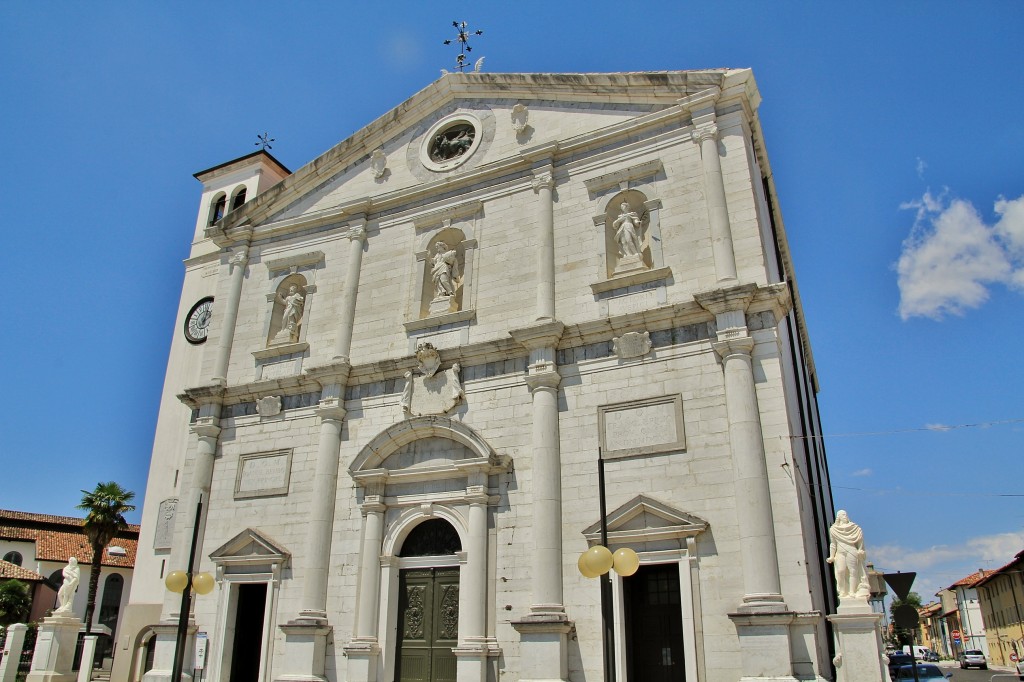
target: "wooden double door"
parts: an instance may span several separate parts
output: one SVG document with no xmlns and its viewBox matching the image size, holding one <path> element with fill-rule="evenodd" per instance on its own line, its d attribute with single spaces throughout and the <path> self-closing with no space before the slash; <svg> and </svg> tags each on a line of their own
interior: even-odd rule
<svg viewBox="0 0 1024 682">
<path fill-rule="evenodd" d="M 456 682 L 456 658 L 452 650 L 458 642 L 459 592 L 459 568 L 423 568 L 401 570 L 399 577 L 398 635 L 396 655 L 396 682 Z"/>
</svg>

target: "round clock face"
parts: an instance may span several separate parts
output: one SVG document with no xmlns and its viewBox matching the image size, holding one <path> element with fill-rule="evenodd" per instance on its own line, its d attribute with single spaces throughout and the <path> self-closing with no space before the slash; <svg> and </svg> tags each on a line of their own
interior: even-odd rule
<svg viewBox="0 0 1024 682">
<path fill-rule="evenodd" d="M 207 337 L 212 316 L 213 304 L 214 300 L 212 296 L 200 300 L 194 305 L 186 318 L 184 326 L 184 333 L 186 340 L 193 344 L 199 344 L 204 342 Z"/>
</svg>

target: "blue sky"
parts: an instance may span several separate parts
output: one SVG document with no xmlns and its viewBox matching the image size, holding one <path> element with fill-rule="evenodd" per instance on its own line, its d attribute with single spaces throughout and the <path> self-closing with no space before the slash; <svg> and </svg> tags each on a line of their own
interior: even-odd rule
<svg viewBox="0 0 1024 682">
<path fill-rule="evenodd" d="M 821 386 L 820 401 L 836 503 L 865 528 L 870 559 L 881 569 L 919 572 L 917 587 L 925 596 L 975 570 L 1000 566 L 1024 547 L 1022 363 L 1019 356 L 1024 279 L 1024 94 L 1019 36 L 1024 10 L 1020 2 L 816 2 L 476 3 L 259 3 L 6 2 L 0 5 L 0 177 L 5 245 L 0 260 L 8 294 L 0 416 L 0 508 L 72 515 L 82 489 L 112 479 L 142 495 L 182 274 L 201 189 L 191 173 L 253 151 L 257 133 L 270 131 L 275 155 L 294 171 L 428 84 L 454 62 L 452 19 L 465 20 L 485 33 L 471 44 L 489 72 L 588 72 L 753 67 L 764 99 L 760 113 L 804 304 Z"/>
</svg>

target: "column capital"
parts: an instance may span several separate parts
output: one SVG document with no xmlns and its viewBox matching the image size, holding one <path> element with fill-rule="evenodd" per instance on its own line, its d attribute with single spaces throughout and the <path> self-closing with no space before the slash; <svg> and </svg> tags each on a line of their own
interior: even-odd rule
<svg viewBox="0 0 1024 682">
<path fill-rule="evenodd" d="M 241 246 L 233 251 L 227 262 L 231 268 L 240 265 L 244 267 L 248 258 L 248 246 Z"/>
<path fill-rule="evenodd" d="M 350 226 L 348 231 L 345 236 L 351 241 L 366 242 L 366 234 L 365 221 L 360 222 Z"/>
<path fill-rule="evenodd" d="M 190 432 L 195 434 L 202 439 L 211 439 L 215 441 L 218 437 L 221 429 L 213 418 L 205 418 L 198 421 L 190 427 Z"/>
<path fill-rule="evenodd" d="M 536 371 L 532 367 L 530 373 L 526 375 L 525 381 L 531 392 L 541 389 L 546 389 L 555 390 L 559 385 L 562 377 L 552 365 L 551 367 Z"/>
<path fill-rule="evenodd" d="M 342 422 L 347 414 L 347 410 L 343 406 L 343 400 L 339 398 L 327 398 L 319 401 L 317 408 L 315 408 L 315 413 L 324 421 L 333 421 Z"/>
<path fill-rule="evenodd" d="M 365 514 L 378 513 L 383 513 L 387 510 L 387 506 L 382 502 L 383 498 L 381 495 L 373 494 L 367 494 L 360 506 L 361 511 Z"/>
<path fill-rule="evenodd" d="M 712 347 L 723 362 L 731 357 L 741 356 L 749 359 L 752 353 L 755 343 L 753 338 L 749 336 L 736 337 L 718 341 L 712 343 Z"/>
<path fill-rule="evenodd" d="M 719 128 L 714 121 L 709 123 L 705 123 L 695 126 L 691 132 L 691 136 L 694 142 L 701 144 L 708 140 L 717 140 L 719 132 Z"/>
<path fill-rule="evenodd" d="M 554 186 L 554 179 L 550 167 L 546 167 L 546 168 L 534 170 L 533 173 L 532 187 L 535 193 L 543 189 L 552 189 Z"/>
</svg>

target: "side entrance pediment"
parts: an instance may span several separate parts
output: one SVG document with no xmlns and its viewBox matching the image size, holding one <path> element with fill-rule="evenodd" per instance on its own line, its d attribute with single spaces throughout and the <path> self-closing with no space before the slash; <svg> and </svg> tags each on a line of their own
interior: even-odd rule
<svg viewBox="0 0 1024 682">
<path fill-rule="evenodd" d="M 247 528 L 210 554 L 210 558 L 222 571 L 225 566 L 276 564 L 279 568 L 285 566 L 290 560 L 290 552 L 256 529 Z"/>
<path fill-rule="evenodd" d="M 671 540 L 685 541 L 707 530 L 709 524 L 704 520 L 690 513 L 681 511 L 644 495 L 638 496 L 609 513 L 607 517 L 608 541 L 610 545 L 634 545 L 658 541 Z M 582 531 L 591 546 L 600 543 L 601 526 L 599 520 Z"/>
</svg>

